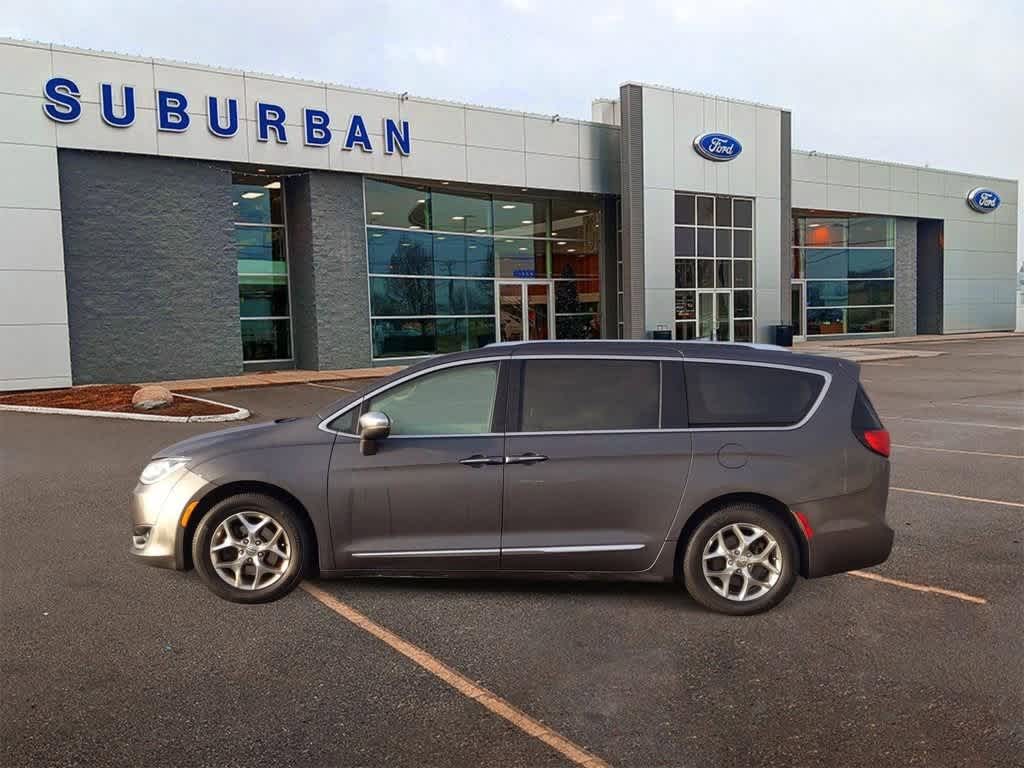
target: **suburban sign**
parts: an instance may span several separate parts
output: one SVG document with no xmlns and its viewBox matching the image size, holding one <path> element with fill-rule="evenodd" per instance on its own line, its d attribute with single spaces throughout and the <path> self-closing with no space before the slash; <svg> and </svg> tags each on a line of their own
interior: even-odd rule
<svg viewBox="0 0 1024 768">
<path fill-rule="evenodd" d="M 714 161 L 727 161 L 735 159 L 742 151 L 742 144 L 735 138 L 723 133 L 706 133 L 698 136 L 694 139 L 693 144 L 695 151 L 707 159 Z"/>
<path fill-rule="evenodd" d="M 990 213 L 998 208 L 1001 202 L 1000 196 L 992 190 L 980 187 L 972 190 L 968 193 L 967 200 L 968 205 L 973 209 L 982 213 Z"/>
<path fill-rule="evenodd" d="M 353 113 L 342 130 L 336 127 L 327 111 L 315 108 L 302 108 L 301 127 L 286 125 L 286 109 L 273 103 L 257 101 L 252 118 L 256 124 L 257 141 L 284 144 L 289 143 L 289 134 L 300 133 L 305 146 L 324 147 L 331 145 L 336 130 L 343 150 L 374 151 L 373 139 L 363 117 Z M 66 77 L 54 77 L 45 82 L 43 111 L 49 119 L 59 123 L 74 123 L 82 115 L 81 92 L 77 83 Z M 112 84 L 102 82 L 100 89 L 100 115 L 105 124 L 118 129 L 126 129 L 133 125 L 136 115 L 135 86 L 122 85 L 116 94 Z M 155 97 L 157 130 L 167 132 L 184 132 L 190 129 L 193 120 L 187 95 L 175 91 L 157 89 Z M 208 132 L 219 139 L 231 139 L 239 132 L 239 99 L 210 96 L 206 98 L 206 116 L 195 116 L 205 121 Z M 381 131 L 385 154 L 409 155 L 411 150 L 409 122 L 384 117 Z"/>
</svg>

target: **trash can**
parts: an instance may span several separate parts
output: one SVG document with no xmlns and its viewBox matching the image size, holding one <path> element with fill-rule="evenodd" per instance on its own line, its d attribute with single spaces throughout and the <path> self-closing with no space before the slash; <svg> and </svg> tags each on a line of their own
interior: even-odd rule
<svg viewBox="0 0 1024 768">
<path fill-rule="evenodd" d="M 772 325 L 773 335 L 773 343 L 778 346 L 787 347 L 792 347 L 793 343 L 793 327 L 790 325 Z"/>
<path fill-rule="evenodd" d="M 667 329 L 658 329 L 651 332 L 652 336 L 650 337 L 654 340 L 671 340 L 672 338 L 671 330 Z"/>
</svg>

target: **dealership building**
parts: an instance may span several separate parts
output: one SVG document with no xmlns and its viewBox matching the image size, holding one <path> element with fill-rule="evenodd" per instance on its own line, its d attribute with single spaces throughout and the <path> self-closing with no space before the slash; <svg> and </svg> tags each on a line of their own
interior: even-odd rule
<svg viewBox="0 0 1024 768">
<path fill-rule="evenodd" d="M 1014 329 L 1018 184 L 1012 180 L 802 151 L 791 147 L 792 114 L 781 108 L 627 81 L 615 98 L 594 100 L 590 122 L 174 62 L 0 39 L 0 242 L 0 390 L 224 376 L 250 370 L 333 369 L 387 365 L 510 339 L 657 338 L 772 341 L 776 325 L 791 325 L 798 340 Z"/>
</svg>

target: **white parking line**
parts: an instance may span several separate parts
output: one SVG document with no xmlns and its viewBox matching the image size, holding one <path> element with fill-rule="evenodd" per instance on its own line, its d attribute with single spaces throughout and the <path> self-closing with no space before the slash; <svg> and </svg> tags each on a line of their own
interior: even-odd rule
<svg viewBox="0 0 1024 768">
<path fill-rule="evenodd" d="M 871 572 L 861 571 L 848 571 L 849 575 L 879 582 L 915 591 L 930 593 L 950 597 L 964 601 L 983 605 L 987 604 L 987 600 L 983 598 L 956 591 L 888 578 Z"/>
<path fill-rule="evenodd" d="M 987 404 L 960 402 L 952 402 L 947 404 L 956 406 L 1005 410 L 1012 410 L 1017 409 L 1024 410 L 1024 405 L 1020 404 Z"/>
<path fill-rule="evenodd" d="M 1024 426 L 1005 425 L 935 419 L 928 419 L 890 415 L 885 415 L 882 419 L 926 423 L 945 424 L 949 425 L 1018 431 L 1024 431 Z"/>
<path fill-rule="evenodd" d="M 920 446 L 904 444 L 893 444 L 892 447 L 896 448 L 929 451 L 957 454 L 962 454 L 1001 458 L 1019 460 L 1024 460 L 1024 455 L 1008 454 L 978 451 L 938 448 L 939 447 Z"/>
<path fill-rule="evenodd" d="M 949 498 L 980 503 L 1013 507 L 1018 508 L 1024 508 L 1024 503 L 964 496 L 946 493 L 890 486 L 890 490 L 900 492 L 932 496 Z"/>
</svg>

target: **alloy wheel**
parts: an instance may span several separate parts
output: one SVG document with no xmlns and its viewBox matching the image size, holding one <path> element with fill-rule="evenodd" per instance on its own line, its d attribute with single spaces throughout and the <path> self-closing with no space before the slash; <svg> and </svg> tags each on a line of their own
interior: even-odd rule
<svg viewBox="0 0 1024 768">
<path fill-rule="evenodd" d="M 718 530 L 706 543 L 702 556 L 702 567 L 704 578 L 715 593 L 730 600 L 738 602 L 748 602 L 762 597 L 772 589 L 781 577 L 783 568 L 783 552 L 775 538 L 766 530 L 756 525 L 745 523 L 731 523 Z"/>
<path fill-rule="evenodd" d="M 238 589 L 254 591 L 267 588 L 278 582 L 287 572 L 293 550 L 292 544 L 284 528 L 272 517 L 260 511 L 243 511 L 232 515 L 219 524 L 211 537 L 209 551 L 210 562 L 218 576 L 229 585 Z"/>
</svg>

